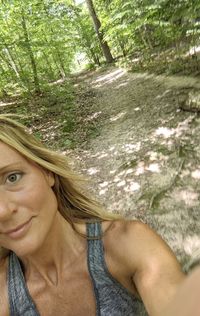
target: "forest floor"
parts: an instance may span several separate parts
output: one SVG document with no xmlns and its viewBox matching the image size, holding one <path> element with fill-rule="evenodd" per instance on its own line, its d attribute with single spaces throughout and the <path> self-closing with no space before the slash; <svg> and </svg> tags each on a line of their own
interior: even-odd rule
<svg viewBox="0 0 200 316">
<path fill-rule="evenodd" d="M 189 266 L 200 256 L 200 183 L 200 118 L 199 113 L 182 111 L 179 106 L 189 91 L 199 91 L 200 85 L 199 79 L 191 77 L 171 76 L 160 76 L 144 73 L 131 73 L 119 68 L 112 67 L 104 71 L 83 73 L 74 77 L 76 97 L 77 114 L 83 127 L 88 124 L 90 132 L 85 138 L 85 131 L 78 128 L 76 132 L 82 142 L 68 154 L 75 162 L 75 166 L 91 179 L 91 191 L 108 209 L 124 215 L 130 218 L 138 218 L 147 223 L 162 235 L 176 253 L 184 268 L 188 270 Z"/>
<path fill-rule="evenodd" d="M 137 218 L 147 223 L 159 233 L 169 244 L 175 252 L 186 271 L 196 259 L 200 258 L 200 152 L 200 117 L 199 112 L 182 111 L 183 104 L 191 92 L 199 92 L 200 86 L 199 78 L 188 76 L 176 76 L 156 75 L 145 73 L 131 73 L 121 68 L 109 67 L 98 71 L 86 72 L 74 75 L 65 82 L 61 80 L 49 88 L 46 99 L 44 95 L 25 100 L 19 102 L 18 98 L 0 102 L 0 112 L 9 112 L 32 115 L 32 122 L 28 119 L 26 123 L 35 131 L 36 135 L 55 148 L 60 150 L 70 157 L 73 167 L 86 175 L 90 181 L 90 189 L 97 199 L 105 205 L 108 210 L 120 213 L 129 218 Z"/>
</svg>

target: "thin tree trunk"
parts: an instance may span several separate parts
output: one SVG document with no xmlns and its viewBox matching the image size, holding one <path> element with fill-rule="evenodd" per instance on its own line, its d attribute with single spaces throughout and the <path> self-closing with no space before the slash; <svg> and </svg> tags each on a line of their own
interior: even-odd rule
<svg viewBox="0 0 200 316">
<path fill-rule="evenodd" d="M 107 63 L 112 63 L 114 60 L 107 42 L 103 40 L 104 35 L 102 31 L 100 31 L 101 25 L 101 23 L 96 13 L 93 2 L 92 0 L 86 0 L 86 3 L 91 17 L 93 21 L 94 27 L 99 40 L 102 51 Z"/>
<path fill-rule="evenodd" d="M 18 79 L 18 75 L 17 77 L 15 70 L 13 68 L 12 63 L 11 65 L 10 60 L 6 60 L 8 59 L 0 53 L 0 56 L 2 60 L 7 66 L 9 70 L 11 77 L 15 82 L 16 80 L 16 76 Z"/>
<path fill-rule="evenodd" d="M 34 56 L 31 46 L 30 40 L 29 39 L 27 27 L 25 18 L 24 13 L 22 8 L 21 14 L 22 18 L 22 25 L 24 33 L 25 41 L 26 45 L 29 55 L 31 63 L 33 74 L 34 80 L 35 92 L 37 93 L 41 93 L 39 82 L 39 78 L 38 78 L 36 62 Z"/>
<path fill-rule="evenodd" d="M 16 64 L 10 51 L 9 48 L 6 47 L 4 51 L 7 56 L 7 57 L 12 68 L 15 73 L 17 78 L 20 79 L 20 76 L 17 65 Z"/>
</svg>

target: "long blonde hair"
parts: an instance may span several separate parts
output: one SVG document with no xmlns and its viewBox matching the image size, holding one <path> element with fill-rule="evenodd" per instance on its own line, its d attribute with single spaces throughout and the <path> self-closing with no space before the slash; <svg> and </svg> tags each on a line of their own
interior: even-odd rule
<svg viewBox="0 0 200 316">
<path fill-rule="evenodd" d="M 106 212 L 101 205 L 82 190 L 80 184 L 83 180 L 83 177 L 76 174 L 70 167 L 66 156 L 49 149 L 28 130 L 24 125 L 13 119 L 13 117 L 20 117 L 12 114 L 0 114 L 0 140 L 14 149 L 29 160 L 39 165 L 45 170 L 50 171 L 54 174 L 55 182 L 53 189 L 58 202 L 58 210 L 62 215 L 72 226 L 76 231 L 74 224 L 76 222 L 90 222 L 108 220 L 112 220 L 122 218 L 119 215 Z"/>
</svg>

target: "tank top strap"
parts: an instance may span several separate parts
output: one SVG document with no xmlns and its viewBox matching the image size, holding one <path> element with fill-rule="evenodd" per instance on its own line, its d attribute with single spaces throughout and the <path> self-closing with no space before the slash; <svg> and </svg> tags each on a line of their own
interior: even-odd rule
<svg viewBox="0 0 200 316">
<path fill-rule="evenodd" d="M 101 222 L 97 222 L 93 223 L 87 223 L 87 227 L 88 247 L 88 258 L 90 265 L 98 266 L 98 269 L 100 266 L 104 267 L 104 248 L 102 238 L 102 233 Z"/>
<path fill-rule="evenodd" d="M 115 279 L 109 271 L 105 260 L 104 253 L 104 247 L 102 237 L 102 233 L 101 222 L 96 222 L 94 223 L 87 223 L 88 251 L 87 257 L 88 267 L 89 273 L 91 278 L 96 299 L 96 316 L 132 316 L 136 316 L 147 315 L 145 314 L 141 314 L 139 311 L 140 306 L 137 301 L 138 301 L 134 296 Z"/>
<path fill-rule="evenodd" d="M 97 222 L 93 223 L 88 223 L 86 224 L 87 228 L 87 235 L 88 239 L 87 241 L 88 245 L 87 260 L 88 264 L 88 268 L 93 285 L 93 287 L 96 299 L 96 316 L 100 316 L 101 314 L 100 303 L 100 299 L 98 285 L 97 278 L 98 278 L 97 274 L 100 275 L 104 275 L 104 252 L 103 245 L 101 237 L 102 235 L 102 231 L 101 224 L 100 222 Z"/>
<path fill-rule="evenodd" d="M 9 257 L 9 261 L 7 277 L 8 291 L 9 302 L 10 312 L 10 316 L 40 316 L 34 303 L 30 295 L 27 287 L 26 284 L 20 263 L 19 259 L 18 258 L 14 252 L 10 252 Z"/>
<path fill-rule="evenodd" d="M 102 235 L 102 233 L 101 222 L 94 222 L 90 223 L 87 223 L 87 237 L 98 239 L 100 239 Z"/>
</svg>

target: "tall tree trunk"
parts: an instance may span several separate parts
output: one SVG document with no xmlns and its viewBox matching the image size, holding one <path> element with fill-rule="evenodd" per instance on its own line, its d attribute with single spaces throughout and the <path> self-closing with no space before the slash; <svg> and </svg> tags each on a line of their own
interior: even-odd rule
<svg viewBox="0 0 200 316">
<path fill-rule="evenodd" d="M 92 0 L 86 0 L 86 3 L 90 14 L 93 21 L 94 27 L 100 43 L 103 53 L 107 63 L 112 63 L 114 60 L 107 42 L 105 41 L 104 41 L 103 37 L 104 35 L 102 31 L 100 31 L 101 23 L 96 13 L 93 2 Z"/>
<path fill-rule="evenodd" d="M 4 52 L 6 55 L 12 68 L 15 73 L 17 78 L 20 79 L 20 75 L 19 72 L 18 67 L 15 62 L 13 57 L 8 47 L 7 46 L 4 50 Z"/>
<path fill-rule="evenodd" d="M 22 9 L 21 13 L 22 19 L 22 24 L 24 35 L 26 45 L 29 55 L 31 63 L 33 74 L 34 80 L 35 92 L 37 93 L 41 93 L 39 82 L 39 78 L 38 78 L 36 62 L 34 56 L 31 45 L 30 40 L 28 34 L 28 32 L 25 17 L 23 9 Z"/>
</svg>

